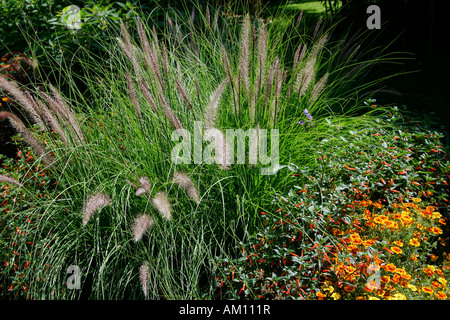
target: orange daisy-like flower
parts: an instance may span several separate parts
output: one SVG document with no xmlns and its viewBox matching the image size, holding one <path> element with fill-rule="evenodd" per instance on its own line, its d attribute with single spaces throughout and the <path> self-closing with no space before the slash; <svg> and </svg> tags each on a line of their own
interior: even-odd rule
<svg viewBox="0 0 450 320">
<path fill-rule="evenodd" d="M 390 229 L 392 229 L 396 227 L 396 225 L 394 221 L 390 220 L 384 220 L 383 223 L 383 225 Z"/>
<path fill-rule="evenodd" d="M 409 274 L 405 272 L 404 274 L 401 274 L 401 277 L 406 280 L 411 280 L 412 278 L 413 277 Z"/>
<path fill-rule="evenodd" d="M 432 286 L 436 288 L 440 288 L 441 284 L 437 281 L 433 281 L 432 284 Z"/>
<path fill-rule="evenodd" d="M 346 285 L 345 284 L 344 289 L 346 292 L 351 292 L 355 291 L 356 287 L 352 285 Z"/>
<path fill-rule="evenodd" d="M 384 220 L 380 217 L 378 216 L 374 218 L 373 221 L 374 223 L 379 224 L 383 224 Z"/>
<path fill-rule="evenodd" d="M 407 288 L 409 284 L 407 281 L 400 281 L 400 285 L 404 288 Z"/>
<path fill-rule="evenodd" d="M 316 294 L 319 300 L 323 300 L 326 296 L 326 295 L 319 291 L 317 292 L 316 293 Z"/>
<path fill-rule="evenodd" d="M 427 217 L 429 217 L 433 215 L 433 211 L 431 210 L 425 209 L 421 211 L 422 216 Z"/>
<path fill-rule="evenodd" d="M 392 264 L 388 264 L 384 266 L 384 269 L 387 271 L 391 272 L 395 272 L 397 268 L 396 267 L 396 266 Z"/>
<path fill-rule="evenodd" d="M 397 268 L 395 272 L 401 275 L 407 274 L 406 273 L 406 271 L 402 268 Z"/>
<path fill-rule="evenodd" d="M 413 219 L 408 215 L 402 214 L 401 221 L 405 224 L 411 224 L 413 221 Z"/>
<path fill-rule="evenodd" d="M 401 254 L 403 252 L 399 247 L 395 246 L 390 248 L 391 250 L 392 251 L 397 254 Z"/>
<path fill-rule="evenodd" d="M 350 241 L 355 244 L 361 244 L 362 242 L 361 238 L 360 238 L 359 234 L 355 233 L 354 233 L 350 235 Z"/>
<path fill-rule="evenodd" d="M 376 208 L 380 209 L 384 206 L 380 203 L 382 202 L 375 202 L 374 205 Z"/>
<path fill-rule="evenodd" d="M 373 239 L 367 239 L 369 240 L 365 240 L 361 243 L 366 247 L 372 246 L 375 242 L 375 240 Z"/>
<path fill-rule="evenodd" d="M 429 267 L 425 267 L 424 269 L 423 267 L 423 272 L 427 274 L 429 276 L 430 276 L 434 275 L 434 271 L 433 269 Z"/>
<path fill-rule="evenodd" d="M 401 247 L 403 246 L 403 242 L 398 240 L 392 242 L 396 245 L 396 246 Z"/>
<path fill-rule="evenodd" d="M 397 219 L 401 219 L 402 215 L 403 214 L 397 213 L 393 215 L 393 218 Z"/>
<path fill-rule="evenodd" d="M 409 241 L 409 245 L 418 247 L 420 244 L 420 243 L 417 238 L 413 238 Z"/>
<path fill-rule="evenodd" d="M 418 255 L 411 255 L 410 259 L 417 262 L 418 260 Z"/>
<path fill-rule="evenodd" d="M 430 232 L 434 234 L 438 235 L 443 233 L 442 229 L 441 229 L 437 227 L 433 227 L 429 229 Z"/>
<path fill-rule="evenodd" d="M 447 299 L 447 295 L 444 293 L 446 292 L 440 291 L 436 293 L 436 298 L 441 300 L 445 300 Z"/>
<path fill-rule="evenodd" d="M 386 284 L 390 282 L 390 277 L 388 276 L 383 276 L 380 278 L 381 282 L 386 283 Z"/>
<path fill-rule="evenodd" d="M 423 287 L 422 290 L 423 291 L 429 294 L 433 294 L 434 290 L 432 288 L 428 287 Z"/>
<path fill-rule="evenodd" d="M 356 245 L 352 244 L 351 244 L 347 246 L 347 249 L 353 254 L 357 254 L 359 251 L 358 247 Z"/>
<path fill-rule="evenodd" d="M 395 274 L 392 278 L 392 280 L 391 278 L 392 282 L 396 284 L 400 282 L 401 280 L 401 276 L 399 274 Z"/>
</svg>

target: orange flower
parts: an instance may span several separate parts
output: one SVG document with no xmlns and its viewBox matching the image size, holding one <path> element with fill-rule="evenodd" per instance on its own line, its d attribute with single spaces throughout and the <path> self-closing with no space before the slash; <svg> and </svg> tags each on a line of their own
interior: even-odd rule
<svg viewBox="0 0 450 320">
<path fill-rule="evenodd" d="M 447 299 L 447 295 L 442 291 L 440 291 L 436 293 L 436 298 L 440 299 L 441 300 L 445 300 Z"/>
<path fill-rule="evenodd" d="M 407 274 L 406 273 L 406 271 L 402 268 L 397 268 L 395 272 L 401 275 Z"/>
<path fill-rule="evenodd" d="M 357 246 L 352 244 L 351 244 L 347 246 L 347 248 L 351 253 L 356 254 L 360 251 L 359 250 Z"/>
<path fill-rule="evenodd" d="M 409 284 L 407 281 L 401 281 L 400 284 L 403 288 L 407 288 Z"/>
<path fill-rule="evenodd" d="M 406 280 L 411 280 L 412 278 L 413 277 L 409 274 L 405 272 L 404 274 L 401 274 L 401 277 Z"/>
<path fill-rule="evenodd" d="M 361 202 L 360 200 L 360 204 L 365 207 L 369 206 L 368 205 L 368 202 L 366 200 L 362 200 Z"/>
<path fill-rule="evenodd" d="M 317 292 L 316 293 L 316 294 L 319 300 L 323 300 L 326 296 L 326 295 L 319 291 Z"/>
<path fill-rule="evenodd" d="M 390 282 L 390 277 L 388 276 L 383 276 L 380 278 L 381 282 L 386 283 L 386 284 Z"/>
<path fill-rule="evenodd" d="M 433 227 L 429 229 L 430 232 L 435 234 L 438 235 L 443 233 L 442 229 L 441 229 L 437 227 Z"/>
<path fill-rule="evenodd" d="M 403 216 L 401 215 L 403 214 L 397 213 L 393 215 L 393 218 L 398 219 L 399 219 Z"/>
<path fill-rule="evenodd" d="M 440 288 L 441 284 L 437 281 L 433 281 L 432 284 L 432 286 L 436 288 Z"/>
<path fill-rule="evenodd" d="M 365 247 L 367 247 L 372 246 L 375 242 L 375 240 L 371 239 L 367 239 L 369 240 L 365 240 L 362 242 Z"/>
<path fill-rule="evenodd" d="M 398 240 L 397 241 L 393 241 L 393 242 L 396 246 L 401 247 L 403 246 L 403 242 Z"/>
<path fill-rule="evenodd" d="M 395 265 L 391 264 L 387 264 L 389 265 L 385 265 L 384 268 L 385 270 L 391 272 L 395 272 L 396 270 L 396 269 Z"/>
<path fill-rule="evenodd" d="M 397 283 L 401 281 L 401 276 L 399 274 L 395 274 L 392 278 L 392 280 L 391 278 L 392 282 L 397 284 Z"/>
<path fill-rule="evenodd" d="M 403 252 L 399 247 L 395 246 L 390 248 L 391 250 L 392 251 L 397 254 L 401 254 Z"/>
<path fill-rule="evenodd" d="M 432 267 L 428 266 L 424 268 L 423 267 L 423 272 L 427 274 L 427 275 L 431 277 L 433 274 L 434 276 L 434 269 Z"/>
<path fill-rule="evenodd" d="M 360 234 L 354 233 L 350 235 L 350 241 L 355 244 L 357 245 L 362 243 L 362 241 L 359 235 Z"/>
<path fill-rule="evenodd" d="M 345 284 L 344 289 L 346 292 L 351 292 L 355 291 L 356 287 L 352 285 L 346 285 Z"/>
<path fill-rule="evenodd" d="M 409 245 L 418 247 L 420 244 L 420 242 L 416 239 L 418 238 L 413 238 L 409 241 Z"/>
<path fill-rule="evenodd" d="M 414 221 L 413 220 L 410 216 L 406 214 L 402 214 L 401 221 L 405 224 L 410 224 Z"/>
<path fill-rule="evenodd" d="M 423 287 L 422 290 L 423 291 L 429 294 L 433 294 L 434 290 L 432 288 L 428 287 Z"/>
<path fill-rule="evenodd" d="M 390 229 L 392 229 L 396 227 L 396 225 L 394 221 L 387 219 L 389 220 L 384 220 L 383 223 L 383 225 Z"/>
<path fill-rule="evenodd" d="M 379 224 L 383 224 L 384 220 L 380 217 L 378 216 L 374 218 L 373 221 L 374 223 Z"/>
</svg>

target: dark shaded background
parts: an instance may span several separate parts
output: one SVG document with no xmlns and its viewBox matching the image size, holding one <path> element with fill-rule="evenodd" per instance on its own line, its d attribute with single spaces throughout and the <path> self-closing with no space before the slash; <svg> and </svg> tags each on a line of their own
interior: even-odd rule
<svg viewBox="0 0 450 320">
<path fill-rule="evenodd" d="M 396 76 L 386 81 L 387 89 L 397 90 L 402 95 L 379 95 L 377 102 L 396 105 L 406 104 L 410 109 L 419 113 L 428 112 L 434 112 L 436 121 L 440 124 L 447 125 L 450 119 L 450 109 L 448 105 L 450 98 L 450 39 L 449 28 L 450 1 L 444 0 L 379 0 L 375 1 L 353 0 L 343 0 L 347 3 L 338 14 L 344 19 L 344 25 L 354 30 L 365 25 L 368 15 L 366 11 L 369 4 L 376 4 L 381 8 L 382 30 L 374 30 L 370 32 L 377 36 L 375 43 L 381 46 L 390 45 L 388 50 L 392 52 L 404 52 L 403 56 L 409 58 L 400 65 L 381 66 L 373 71 L 382 74 L 393 74 L 408 72 L 408 74 Z"/>
</svg>

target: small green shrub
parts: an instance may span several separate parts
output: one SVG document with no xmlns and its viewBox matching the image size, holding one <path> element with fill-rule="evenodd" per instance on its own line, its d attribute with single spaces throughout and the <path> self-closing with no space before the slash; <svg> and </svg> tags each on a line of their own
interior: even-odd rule
<svg viewBox="0 0 450 320">
<path fill-rule="evenodd" d="M 45 214 L 46 208 L 60 201 L 61 191 L 59 187 L 59 181 L 52 171 L 44 168 L 31 147 L 24 144 L 20 137 L 13 137 L 14 142 L 19 146 L 19 152 L 15 158 L 8 158 L 2 155 L 3 164 L 0 171 L 0 259 L 2 268 L 0 274 L 0 298 L 9 299 L 28 298 L 29 283 L 39 276 L 36 272 L 33 277 L 33 272 L 27 274 L 28 268 L 33 267 L 34 254 L 43 255 L 49 244 L 48 237 L 50 230 L 39 222 Z M 46 270 L 52 266 L 46 265 L 42 268 Z M 37 207 L 36 203 L 41 203 Z"/>
</svg>

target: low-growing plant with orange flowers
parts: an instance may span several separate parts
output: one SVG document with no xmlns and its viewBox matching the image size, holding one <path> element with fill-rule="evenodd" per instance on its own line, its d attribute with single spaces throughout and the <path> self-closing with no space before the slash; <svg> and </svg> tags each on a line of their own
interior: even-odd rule
<svg viewBox="0 0 450 320">
<path fill-rule="evenodd" d="M 318 168 L 301 168 L 291 165 L 293 188 L 287 196 L 280 196 L 280 209 L 276 212 L 263 214 L 267 219 L 265 227 L 252 241 L 240 247 L 241 253 L 237 258 L 220 260 L 217 281 L 217 293 L 221 296 L 244 299 L 393 299 L 433 299 L 446 300 L 450 294 L 447 284 L 450 273 L 450 258 L 448 243 L 448 177 L 449 163 L 444 154 L 440 140 L 443 136 L 421 123 L 413 120 L 407 124 L 402 124 L 404 119 L 395 113 L 379 120 L 381 124 L 389 122 L 401 123 L 397 130 L 379 128 L 356 131 L 349 129 L 350 136 L 344 132 L 338 139 L 348 141 L 348 147 L 343 153 L 327 141 L 321 143 L 328 148 L 318 148 Z"/>
</svg>

